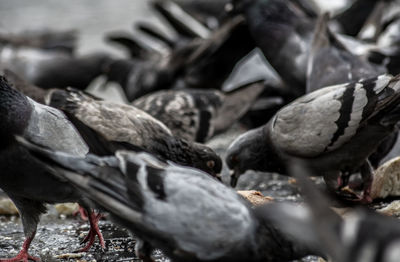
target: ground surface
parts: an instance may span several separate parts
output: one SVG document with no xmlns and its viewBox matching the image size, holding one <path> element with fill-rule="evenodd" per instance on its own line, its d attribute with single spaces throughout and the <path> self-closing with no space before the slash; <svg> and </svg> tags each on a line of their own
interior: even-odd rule
<svg viewBox="0 0 400 262">
<path fill-rule="evenodd" d="M 99 50 L 105 50 L 121 54 L 105 44 L 103 40 L 104 33 L 113 30 L 131 30 L 133 21 L 142 20 L 153 22 L 157 20 L 147 6 L 147 1 L 120 0 L 116 1 L 102 0 L 71 0 L 67 1 L 51 0 L 1 0 L 0 5 L 0 32 L 16 32 L 26 29 L 38 29 L 42 28 L 67 29 L 77 28 L 80 32 L 79 53 L 84 54 Z M 44 261 L 138 261 L 133 254 L 135 242 L 134 238 L 130 237 L 127 231 L 117 227 L 107 220 L 101 221 L 100 226 L 106 240 L 107 248 L 103 253 L 97 245 L 85 254 L 76 254 L 68 259 L 60 259 L 56 257 L 71 252 L 80 248 L 79 242 L 84 236 L 88 229 L 88 224 L 78 218 L 61 216 L 51 207 L 49 213 L 42 216 L 36 237 L 32 244 L 31 254 L 39 257 Z M 238 189 L 252 189 L 259 190 L 268 196 L 273 196 L 277 201 L 284 200 L 295 201 L 299 199 L 298 189 L 290 182 L 289 178 L 271 174 L 246 174 L 239 180 Z M 0 257 L 10 257 L 18 252 L 23 241 L 23 233 L 20 221 L 17 216 L 0 216 Z M 212 141 L 210 145 L 223 155 L 229 142 L 243 130 L 236 129 Z M 104 97 L 110 98 L 110 91 L 113 99 L 118 100 L 117 93 L 107 90 L 103 91 Z M 156 252 L 157 261 L 168 261 L 160 253 Z M 229 179 L 225 169 L 224 177 L 225 183 Z M 316 261 L 316 259 L 309 259 L 306 261 Z"/>
</svg>

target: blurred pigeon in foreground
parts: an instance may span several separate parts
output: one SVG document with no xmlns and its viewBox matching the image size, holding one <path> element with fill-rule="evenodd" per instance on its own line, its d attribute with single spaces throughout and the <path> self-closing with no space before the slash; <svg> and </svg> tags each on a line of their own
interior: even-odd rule
<svg viewBox="0 0 400 262">
<path fill-rule="evenodd" d="M 97 100 L 79 91 L 71 89 L 65 90 L 58 90 L 51 93 L 49 100 L 50 105 L 63 110 L 77 127 L 79 131 L 87 142 L 90 148 L 100 143 L 98 140 L 100 137 L 116 146 L 114 150 L 106 150 L 100 153 L 103 155 L 111 154 L 117 149 L 127 149 L 137 151 L 147 151 L 165 160 L 170 160 L 180 164 L 197 168 L 202 170 L 214 176 L 220 173 L 222 166 L 222 162 L 219 156 L 210 148 L 202 144 L 190 142 L 173 135 L 169 129 L 161 122 L 145 112 L 133 106 Z"/>
<path fill-rule="evenodd" d="M 221 133 L 230 127 L 246 113 L 264 89 L 263 83 L 253 83 L 226 94 L 220 91 L 211 89 L 194 89 L 172 90 L 161 91 L 147 95 L 136 100 L 131 104 L 148 113 L 168 126 L 174 135 L 182 137 L 189 141 L 205 142 L 215 134 Z"/>
<path fill-rule="evenodd" d="M 372 168 L 367 158 L 373 153 L 381 142 L 395 131 L 395 126 L 400 117 L 398 104 L 400 99 L 400 91 L 399 76 L 382 75 L 377 77 L 361 81 L 323 88 L 303 96 L 284 107 L 264 126 L 247 132 L 236 139 L 229 148 L 226 160 L 229 167 L 234 170 L 231 179 L 231 183 L 234 187 L 240 174 L 249 169 L 287 174 L 285 163 L 290 159 L 294 158 L 303 161 L 313 174 L 323 176 L 329 187 L 333 189 L 341 188 L 351 174 L 360 171 L 363 178 L 363 184 L 364 190 L 363 201 L 371 201 L 369 196 L 372 179 Z"/>
<path fill-rule="evenodd" d="M 79 202 L 89 213 L 91 226 L 87 240 L 89 244 L 81 251 L 87 251 L 93 243 L 97 234 L 103 247 L 104 243 L 102 236 L 97 226 L 97 218 L 90 209 L 90 205 L 86 199 L 69 184 L 52 176 L 47 168 L 31 156 L 29 152 L 15 141 L 14 135 L 19 135 L 45 147 L 83 157 L 88 151 L 87 146 L 73 126 L 61 112 L 56 109 L 37 103 L 11 88 L 4 77 L 0 77 L 0 120 L 1 124 L 0 133 L 1 140 L 0 163 L 0 186 L 11 199 L 19 210 L 26 238 L 21 251 L 14 259 L 4 261 L 25 261 L 29 259 L 37 261 L 38 260 L 28 255 L 28 250 L 31 242 L 35 235 L 40 214 L 46 212 L 45 203 Z"/>
<path fill-rule="evenodd" d="M 168 256 L 177 261 L 289 261 L 313 253 L 308 249 L 290 241 L 276 229 L 257 217 L 250 206 L 234 191 L 213 179 L 206 174 L 197 170 L 159 162 L 149 154 L 119 151 L 113 156 L 100 158 L 91 154 L 84 158 L 74 157 L 67 154 L 44 149 L 20 139 L 38 159 L 51 166 L 56 175 L 68 180 L 86 195 L 111 214 L 115 221 L 128 228 L 145 243 L 139 242 L 136 250 L 140 257 L 149 257 L 149 245 L 162 249 Z"/>
<path fill-rule="evenodd" d="M 395 262 L 399 260 L 400 238 L 400 221 L 396 218 L 385 216 L 364 208 L 358 208 L 350 212 L 346 212 L 345 218 L 342 218 L 329 208 L 329 203 L 325 196 L 321 194 L 312 182 L 304 176 L 308 175 L 305 168 L 300 165 L 296 164 L 291 166 L 291 173 L 297 180 L 301 187 L 305 200 L 305 206 L 297 206 L 287 203 L 271 204 L 258 209 L 259 213 L 296 240 L 317 248 L 321 252 L 327 255 L 337 262 Z"/>
</svg>

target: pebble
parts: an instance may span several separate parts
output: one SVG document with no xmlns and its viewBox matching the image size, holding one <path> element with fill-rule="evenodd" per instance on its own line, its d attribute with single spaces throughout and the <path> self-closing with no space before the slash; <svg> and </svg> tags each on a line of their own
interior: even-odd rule
<svg viewBox="0 0 400 262">
<path fill-rule="evenodd" d="M 400 196 L 400 157 L 396 157 L 386 162 L 382 165 L 376 170 L 374 175 L 374 179 L 371 190 L 371 196 L 373 199 L 382 198 L 382 199 L 391 196 Z"/>
<path fill-rule="evenodd" d="M 385 207 L 381 208 L 382 209 L 377 209 L 377 211 L 383 214 L 390 216 L 400 217 L 400 200 L 395 200 Z"/>
<path fill-rule="evenodd" d="M 0 197 L 0 215 L 18 215 L 18 211 L 14 204 L 13 203 L 9 198 L 4 197 Z"/>
<path fill-rule="evenodd" d="M 274 200 L 272 197 L 264 196 L 261 192 L 254 190 L 246 190 L 244 191 L 237 191 L 237 193 L 243 197 L 253 205 L 255 206 L 259 206 L 270 202 Z"/>
</svg>

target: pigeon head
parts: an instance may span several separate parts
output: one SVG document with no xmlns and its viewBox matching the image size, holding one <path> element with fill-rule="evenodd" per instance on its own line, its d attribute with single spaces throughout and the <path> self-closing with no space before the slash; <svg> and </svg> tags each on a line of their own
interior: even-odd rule
<svg viewBox="0 0 400 262">
<path fill-rule="evenodd" d="M 9 137 L 18 134 L 22 134 L 24 130 L 28 124 L 30 116 L 32 112 L 32 107 L 27 98 L 17 90 L 13 89 L 5 77 L 0 76 L 0 135 L 4 141 L 10 141 Z"/>
<path fill-rule="evenodd" d="M 202 144 L 198 143 L 193 143 L 192 147 L 193 147 L 194 152 L 193 159 L 193 166 L 210 174 L 220 180 L 220 173 L 222 169 L 222 161 L 220 157 L 210 148 Z"/>
<path fill-rule="evenodd" d="M 225 160 L 228 166 L 232 171 L 231 176 L 231 186 L 235 187 L 240 176 L 248 170 L 271 172 L 281 172 L 284 170 L 284 166 L 278 157 L 277 153 L 270 143 L 268 142 L 266 132 L 267 128 L 263 126 L 249 131 L 239 136 L 229 147 L 227 153 L 226 160 Z"/>
</svg>

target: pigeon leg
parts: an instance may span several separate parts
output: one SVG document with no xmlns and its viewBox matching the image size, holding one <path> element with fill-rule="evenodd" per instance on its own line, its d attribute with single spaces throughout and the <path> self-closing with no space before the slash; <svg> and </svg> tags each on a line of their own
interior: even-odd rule
<svg viewBox="0 0 400 262">
<path fill-rule="evenodd" d="M 362 177 L 363 183 L 363 196 L 361 200 L 362 203 L 370 203 L 373 201 L 371 197 L 371 188 L 373 180 L 373 168 L 371 164 L 368 159 L 367 159 L 361 167 L 360 172 Z"/>
<path fill-rule="evenodd" d="M 98 226 L 98 222 L 101 218 L 102 216 L 101 214 L 97 214 L 92 210 L 86 210 L 88 213 L 88 217 L 90 225 L 90 228 L 88 234 L 82 242 L 83 243 L 88 242 L 86 246 L 83 248 L 75 252 L 87 252 L 95 242 L 96 235 L 99 239 L 100 244 L 103 250 L 105 249 L 105 244 L 103 236 Z"/>
<path fill-rule="evenodd" d="M 135 252 L 136 256 L 142 260 L 144 262 L 154 262 L 154 261 L 151 257 L 151 253 L 153 249 L 149 243 L 140 239 L 138 239 L 135 246 Z"/>
<path fill-rule="evenodd" d="M 76 216 L 79 214 L 80 214 L 81 219 L 84 221 L 88 221 L 88 216 L 86 211 L 85 208 L 83 208 L 80 204 L 79 207 L 78 211 L 74 212 L 73 215 Z"/>
<path fill-rule="evenodd" d="M 26 239 L 23 244 L 22 249 L 14 258 L 6 259 L 0 259 L 0 262 L 28 262 L 29 260 L 36 261 L 40 261 L 40 258 L 35 257 L 31 256 L 28 254 L 28 250 L 33 239 L 35 235 L 36 231 L 34 231 L 32 235 L 26 238 Z"/>
</svg>

